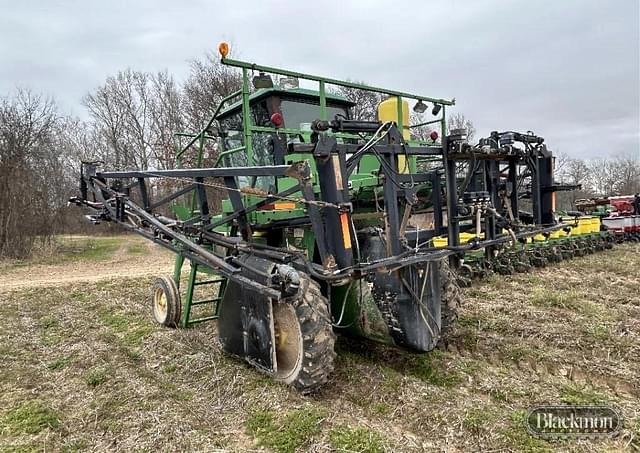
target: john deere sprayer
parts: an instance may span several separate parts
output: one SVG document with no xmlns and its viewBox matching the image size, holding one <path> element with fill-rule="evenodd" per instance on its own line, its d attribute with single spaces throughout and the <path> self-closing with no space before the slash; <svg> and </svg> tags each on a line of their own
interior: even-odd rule
<svg viewBox="0 0 640 453">
<path fill-rule="evenodd" d="M 104 171 L 94 162 L 83 162 L 80 195 L 71 201 L 90 209 L 89 220 L 114 222 L 176 253 L 174 275 L 156 279 L 152 289 L 153 316 L 158 323 L 173 327 L 187 327 L 198 322 L 217 320 L 219 340 L 224 350 L 243 359 L 277 379 L 308 393 L 326 382 L 333 368 L 336 333 L 364 337 L 418 352 L 428 352 L 445 340 L 459 304 L 459 284 L 491 272 L 509 273 L 610 245 L 610 237 L 594 219 L 560 221 L 554 213 L 554 193 L 567 188 L 553 183 L 553 158 L 542 138 L 531 133 L 495 132 L 475 145 L 467 143 L 465 130 L 446 131 L 446 110 L 455 101 L 374 87 L 228 59 L 228 45 L 219 46 L 223 64 L 238 68 L 242 73 L 242 88 L 224 98 L 200 132 L 176 135 L 188 140 L 176 149 L 175 168 L 167 170 Z M 375 122 L 352 118 L 353 103 L 331 91 L 336 86 L 364 90 L 386 97 L 379 105 Z M 410 124 L 409 107 L 433 117 L 419 125 Z M 414 140 L 412 131 L 428 124 L 436 130 L 423 140 Z M 212 212 L 212 193 L 223 191 L 222 208 Z M 188 261 L 188 279 L 182 272 Z M 216 160 L 207 158 L 212 149 Z M 303 83 L 315 89 L 299 88 Z"/>
</svg>

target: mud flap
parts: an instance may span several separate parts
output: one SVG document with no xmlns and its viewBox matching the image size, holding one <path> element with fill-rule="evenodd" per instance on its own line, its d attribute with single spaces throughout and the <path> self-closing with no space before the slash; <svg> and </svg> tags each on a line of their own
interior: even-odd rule
<svg viewBox="0 0 640 453">
<path fill-rule="evenodd" d="M 223 348 L 228 353 L 242 357 L 254 366 L 269 372 L 275 372 L 275 347 L 272 302 L 268 297 L 258 291 L 243 287 L 239 284 L 229 280 L 220 307 L 218 323 L 219 338 Z M 267 260 L 248 255 L 240 259 L 260 273 L 244 269 L 243 275 L 270 287 L 271 279 L 275 264 Z"/>
<path fill-rule="evenodd" d="M 383 270 L 375 273 L 373 277 L 373 299 L 382 313 L 394 342 L 399 346 L 420 352 L 426 352 L 435 348 L 439 340 L 441 327 L 441 300 L 440 275 L 438 261 L 418 266 L 408 266 L 400 270 L 389 273 Z M 363 258 L 370 261 L 386 257 L 385 247 L 381 237 L 369 236 L 361 242 Z"/>
</svg>

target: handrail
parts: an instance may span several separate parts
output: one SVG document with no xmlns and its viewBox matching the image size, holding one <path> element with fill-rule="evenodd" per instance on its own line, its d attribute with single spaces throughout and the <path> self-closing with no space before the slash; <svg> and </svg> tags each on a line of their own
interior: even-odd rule
<svg viewBox="0 0 640 453">
<path fill-rule="evenodd" d="M 455 105 L 455 98 L 448 100 L 439 98 L 435 98 L 404 92 L 392 90 L 346 81 L 318 76 L 277 68 L 250 63 L 232 59 L 222 58 L 220 63 L 230 66 L 238 67 L 247 70 L 254 70 L 281 75 L 319 82 L 325 84 L 329 84 L 368 91 L 400 97 L 429 102 L 444 105 Z"/>
<path fill-rule="evenodd" d="M 205 133 L 213 123 L 220 111 L 223 105 L 230 100 L 242 94 L 242 90 L 238 90 L 230 94 L 222 99 L 218 105 L 214 113 L 211 117 L 206 126 L 197 134 L 190 140 L 188 144 L 183 147 L 182 150 L 176 153 L 176 159 L 180 158 L 184 152 L 194 144 L 200 137 L 205 135 Z"/>
<path fill-rule="evenodd" d="M 228 155 L 237 153 L 238 152 L 246 149 L 246 147 L 245 146 L 241 146 L 239 147 L 224 151 L 218 155 L 218 157 L 213 167 L 217 169 L 218 165 L 222 159 Z"/>
</svg>

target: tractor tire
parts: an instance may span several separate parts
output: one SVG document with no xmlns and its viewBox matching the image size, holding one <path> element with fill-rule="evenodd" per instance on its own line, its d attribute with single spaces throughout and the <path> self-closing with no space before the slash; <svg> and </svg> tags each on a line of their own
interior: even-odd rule
<svg viewBox="0 0 640 453">
<path fill-rule="evenodd" d="M 530 261 L 533 266 L 538 267 L 546 267 L 548 260 L 541 254 L 534 254 L 534 255 L 530 257 Z"/>
<path fill-rule="evenodd" d="M 440 261 L 441 309 L 441 321 L 440 336 L 438 342 L 438 346 L 446 346 L 458 316 L 458 310 L 461 305 L 462 298 L 456 271 L 452 269 L 447 259 Z"/>
<path fill-rule="evenodd" d="M 585 252 L 583 248 L 582 249 L 582 244 L 577 241 L 572 244 L 573 251 L 574 253 L 574 257 L 581 257 L 585 255 Z"/>
<path fill-rule="evenodd" d="M 470 265 L 466 264 L 462 264 L 458 270 L 457 275 L 457 282 L 459 287 L 470 287 L 472 283 L 475 273 L 473 269 Z"/>
<path fill-rule="evenodd" d="M 600 240 L 600 250 L 603 250 L 601 251 L 607 250 L 609 242 L 609 240 L 605 237 L 601 237 Z"/>
<path fill-rule="evenodd" d="M 179 292 L 173 278 L 166 276 L 156 278 L 152 286 L 151 296 L 152 310 L 152 314 L 155 321 L 159 324 L 169 327 L 177 327 L 180 325 L 182 308 Z"/>
<path fill-rule="evenodd" d="M 606 238 L 604 245 L 605 249 L 607 249 L 609 250 L 613 248 L 614 243 L 614 239 L 612 238 Z"/>
<path fill-rule="evenodd" d="M 492 266 L 492 262 L 489 260 L 481 260 L 480 263 L 479 267 L 475 270 L 477 273 L 479 278 L 482 279 L 486 278 L 494 273 L 493 267 Z"/>
<path fill-rule="evenodd" d="M 276 358 L 277 370 L 273 376 L 275 380 L 292 386 L 302 393 L 311 393 L 326 383 L 334 368 L 334 362 L 336 355 L 334 348 L 336 336 L 332 328 L 331 318 L 328 300 L 322 295 L 319 284 L 307 276 L 301 275 L 299 293 L 292 299 L 274 303 L 273 308 L 274 329 L 276 340 Z"/>
<path fill-rule="evenodd" d="M 561 262 L 564 258 L 564 257 L 560 248 L 556 246 L 553 246 L 551 251 L 550 254 L 550 260 L 555 263 Z"/>
</svg>

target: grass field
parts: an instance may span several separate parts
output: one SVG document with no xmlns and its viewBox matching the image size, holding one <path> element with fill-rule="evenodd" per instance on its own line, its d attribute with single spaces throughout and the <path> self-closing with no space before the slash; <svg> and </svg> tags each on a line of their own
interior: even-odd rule
<svg viewBox="0 0 640 453">
<path fill-rule="evenodd" d="M 306 451 L 551 451 L 615 451 L 640 447 L 640 245 L 628 245 L 513 277 L 494 277 L 465 290 L 465 303 L 449 349 L 419 356 L 368 342 L 340 339 L 336 372 L 321 393 L 307 397 L 278 384 L 239 361 L 220 353 L 214 322 L 185 330 L 165 329 L 151 323 L 149 289 L 153 273 L 170 273 L 171 256 L 137 239 L 128 237 L 93 240 L 75 239 L 76 248 L 62 259 L 0 265 L 0 451 L 100 451 L 271 450 L 281 452 Z M 529 405 L 543 403 L 606 403 L 618 405 L 624 416 L 625 432 L 614 440 L 546 442 L 529 437 L 521 419 Z"/>
</svg>

